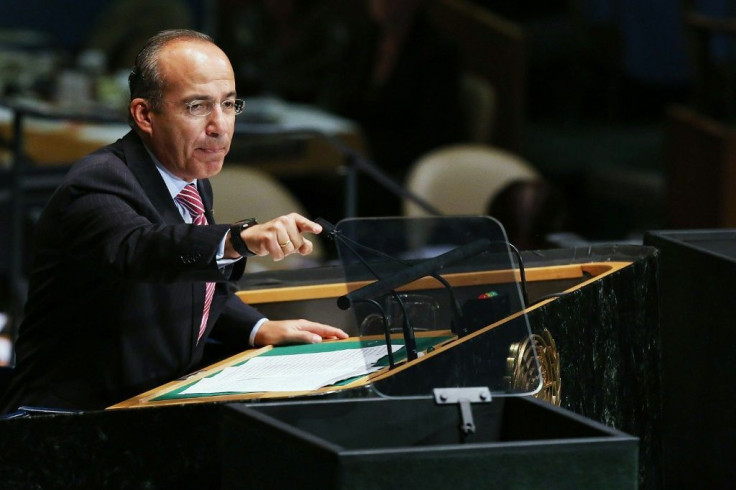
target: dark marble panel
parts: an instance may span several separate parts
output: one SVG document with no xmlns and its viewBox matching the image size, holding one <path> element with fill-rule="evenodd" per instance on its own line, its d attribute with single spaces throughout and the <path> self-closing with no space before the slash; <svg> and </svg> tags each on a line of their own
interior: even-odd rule
<svg viewBox="0 0 736 490">
<path fill-rule="evenodd" d="M 159 489 L 220 488 L 220 405 L 209 404 L 74 414 L 48 415 L 0 421 L 0 489 L 101 489 L 106 488 Z"/>
<path fill-rule="evenodd" d="M 632 265 L 531 312 L 529 320 L 535 334 L 546 329 L 552 334 L 560 354 L 562 383 L 561 390 L 561 405 L 574 412 L 640 438 L 640 489 L 662 488 L 661 367 L 658 324 L 657 283 L 657 256 L 650 250 L 650 254 L 636 259 Z"/>
</svg>

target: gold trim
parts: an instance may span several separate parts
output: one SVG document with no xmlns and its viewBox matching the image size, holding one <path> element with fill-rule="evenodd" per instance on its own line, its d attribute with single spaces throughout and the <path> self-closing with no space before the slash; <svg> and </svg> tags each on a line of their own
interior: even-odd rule
<svg viewBox="0 0 736 490">
<path fill-rule="evenodd" d="M 554 339 L 548 330 L 544 329 L 540 334 L 534 334 L 530 337 L 510 346 L 507 361 L 507 381 L 512 392 L 526 392 L 534 390 L 540 383 L 539 377 L 541 373 L 542 383 L 541 389 L 533 395 L 537 398 L 559 406 L 561 402 L 561 375 L 559 354 Z M 537 372 L 534 356 L 535 352 L 539 363 L 539 372 Z"/>
</svg>

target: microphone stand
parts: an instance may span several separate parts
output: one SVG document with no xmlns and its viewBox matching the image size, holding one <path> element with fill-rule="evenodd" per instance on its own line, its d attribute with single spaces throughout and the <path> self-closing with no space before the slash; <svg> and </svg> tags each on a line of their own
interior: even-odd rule
<svg viewBox="0 0 736 490">
<path fill-rule="evenodd" d="M 410 268 L 413 264 L 409 262 L 383 252 L 383 251 L 372 248 L 355 241 L 338 232 L 333 224 L 322 218 L 317 218 L 315 221 L 319 223 L 332 239 L 338 238 L 334 235 L 339 235 L 340 242 L 347 245 L 349 243 L 356 247 L 406 266 Z M 444 286 L 448 294 L 454 317 L 454 325 L 451 330 L 461 336 L 463 335 L 459 332 L 461 327 L 462 311 L 458 300 L 452 287 L 446 279 L 436 272 L 432 272 L 430 275 Z M 350 249 L 353 253 L 357 255 L 356 250 Z"/>
<path fill-rule="evenodd" d="M 383 322 L 385 343 L 386 343 L 389 362 L 389 369 L 394 369 L 395 365 L 393 354 L 393 351 L 391 343 L 389 322 L 388 321 L 385 311 L 378 301 L 371 299 L 367 299 L 362 301 L 374 305 L 380 313 Z M 402 306 L 403 309 L 403 303 Z"/>
<path fill-rule="evenodd" d="M 323 218 L 316 218 L 315 221 L 320 224 L 329 237 L 336 241 L 338 240 L 350 250 L 376 278 L 380 279 L 365 261 L 361 254 L 357 252 L 353 246 L 388 259 L 397 262 L 410 268 L 416 265 L 355 241 L 337 231 L 335 226 Z M 445 278 L 435 270 L 427 269 L 425 275 L 433 277 L 441 283 L 448 293 L 453 311 L 454 323 L 453 330 L 460 338 L 467 334 L 467 326 L 464 320 L 464 314 L 453 288 Z M 505 245 L 511 249 L 518 261 L 522 298 L 522 310 L 529 305 L 525 270 L 520 250 L 508 241 L 491 241 L 483 239 L 459 248 L 466 248 L 475 244 L 482 242 L 488 245 L 501 244 Z M 350 306 L 340 305 L 340 301 L 349 301 L 348 297 L 344 296 L 338 300 L 338 304 L 342 309 L 346 309 Z M 405 305 L 401 304 L 405 316 Z"/>
<path fill-rule="evenodd" d="M 403 314 L 402 330 L 404 339 L 405 349 L 407 353 L 407 361 L 415 360 L 418 357 L 414 330 L 410 322 L 407 310 L 398 293 L 393 288 L 389 292 L 399 305 Z M 345 246 L 379 282 L 381 278 L 360 253 L 355 250 L 352 245 L 352 241 L 346 238 L 336 230 L 332 224 L 322 218 L 318 218 L 314 221 L 318 223 L 326 230 L 329 237 Z M 377 306 L 383 317 L 384 321 L 384 329 L 391 368 L 394 368 L 390 336 L 389 325 L 385 313 L 378 302 L 370 298 L 361 298 L 354 303 L 368 302 Z"/>
<path fill-rule="evenodd" d="M 338 298 L 338 306 L 342 309 L 347 309 L 354 301 L 376 296 L 386 291 L 414 281 L 425 276 L 429 276 L 448 265 L 474 256 L 485 251 L 492 242 L 487 239 L 478 239 L 430 259 L 421 262 L 388 277 L 362 287 Z"/>
<path fill-rule="evenodd" d="M 480 239 L 452 250 L 446 253 L 407 268 L 384 279 L 380 279 L 363 287 L 338 298 L 337 303 L 338 307 L 344 310 L 348 309 L 352 304 L 363 301 L 388 292 L 395 294 L 395 288 L 432 274 L 450 264 L 476 255 L 486 249 L 491 242 L 486 239 Z M 414 358 L 416 358 L 416 347 L 413 332 L 406 321 L 404 333 L 407 341 L 411 340 L 413 344 Z M 407 319 L 406 312 L 403 317 Z"/>
<path fill-rule="evenodd" d="M 516 257 L 519 265 L 519 270 L 520 280 L 522 292 L 522 299 L 523 303 L 522 305 L 524 309 L 529 306 L 529 302 L 526 279 L 525 270 L 521 254 L 517 247 L 509 242 L 505 242 L 512 251 Z"/>
<path fill-rule="evenodd" d="M 479 239 L 458 247 L 438 256 L 416 264 L 412 264 L 408 268 L 342 296 L 336 302 L 341 309 L 348 309 L 352 303 L 376 296 L 387 290 L 392 290 L 400 286 L 414 281 L 422 277 L 439 275 L 438 271 L 451 264 L 474 256 L 486 251 L 490 245 L 501 243 L 512 248 L 519 261 L 520 271 L 520 277 L 522 285 L 522 310 L 528 305 L 525 274 L 518 249 L 507 242 L 491 241 L 487 239 Z M 461 337 L 468 333 L 466 324 L 464 320 L 465 316 L 461 310 L 458 315 L 458 336 Z"/>
<path fill-rule="evenodd" d="M 307 129 L 301 129 L 285 130 L 274 125 L 246 123 L 236 125 L 236 133 L 249 134 L 256 136 L 269 136 L 289 138 L 315 138 L 326 142 L 345 158 L 345 166 L 347 170 L 346 181 L 346 188 L 345 217 L 357 217 L 357 172 L 360 171 L 368 175 L 380 185 L 401 198 L 412 201 L 430 214 L 439 216 L 443 214 L 434 206 L 422 198 L 404 188 L 386 175 L 369 159 L 347 145 L 337 137 L 319 130 Z"/>
</svg>

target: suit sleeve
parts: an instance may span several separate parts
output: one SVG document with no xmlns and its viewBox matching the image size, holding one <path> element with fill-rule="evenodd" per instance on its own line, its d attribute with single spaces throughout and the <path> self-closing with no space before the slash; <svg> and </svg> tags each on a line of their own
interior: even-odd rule
<svg viewBox="0 0 736 490">
<path fill-rule="evenodd" d="M 266 317 L 257 310 L 244 302 L 235 294 L 233 285 L 226 285 L 230 290 L 223 309 L 214 326 L 211 337 L 218 341 L 226 343 L 228 345 L 240 350 L 247 349 L 251 347 L 248 342 L 251 329 L 257 322 Z"/>
<path fill-rule="evenodd" d="M 79 167 L 69 181 L 54 195 L 56 214 L 45 218 L 59 221 L 51 225 L 59 228 L 58 238 L 65 240 L 62 251 L 75 259 L 97 267 L 103 273 L 133 280 L 151 282 L 204 281 L 223 281 L 228 279 L 217 268 L 216 255 L 221 238 L 227 231 L 228 225 L 197 226 L 175 221 L 177 216 L 176 208 L 171 201 L 171 216 L 167 218 L 151 202 L 135 178 L 125 165 L 107 162 L 97 165 L 93 163 Z M 48 244 L 50 250 L 53 244 Z"/>
</svg>

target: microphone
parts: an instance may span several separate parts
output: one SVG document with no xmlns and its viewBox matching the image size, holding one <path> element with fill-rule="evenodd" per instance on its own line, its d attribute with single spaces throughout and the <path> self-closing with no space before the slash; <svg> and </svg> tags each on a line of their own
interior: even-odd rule
<svg viewBox="0 0 736 490">
<path fill-rule="evenodd" d="M 316 218 L 314 221 L 322 226 L 324 232 L 334 241 L 339 241 L 353 253 L 361 263 L 377 280 L 382 280 L 377 273 L 365 259 L 365 258 L 352 247 L 353 242 L 342 235 L 338 232 L 333 224 L 323 218 Z M 410 324 L 408 313 L 403 302 L 398 294 L 394 291 L 389 291 L 401 308 L 403 313 L 403 317 L 402 330 L 404 338 L 404 346 L 407 353 L 407 360 L 410 361 L 418 357 L 415 337 L 413 328 Z M 394 363 L 391 344 L 389 327 L 387 317 L 383 309 L 378 302 L 371 298 L 360 299 L 354 302 L 359 303 L 363 302 L 373 304 L 380 312 L 383 320 L 385 340 L 388 352 L 390 368 L 394 369 Z M 393 257 L 380 253 L 390 258 Z"/>
<path fill-rule="evenodd" d="M 366 267 L 370 269 L 358 252 L 347 244 L 350 244 L 372 253 L 401 264 L 410 268 L 413 264 L 405 260 L 395 257 L 384 252 L 362 244 L 351 239 L 338 232 L 333 224 L 322 218 L 317 218 L 315 221 L 322 225 L 328 236 L 334 240 L 338 239 L 349 248 L 352 253 L 357 256 Z M 452 287 L 446 279 L 436 272 L 430 275 L 443 285 L 449 296 L 451 306 L 453 311 L 454 321 L 451 327 L 452 331 L 459 334 L 459 336 L 463 336 L 464 332 L 457 332 L 461 329 L 463 313 L 458 300 Z M 377 274 L 373 273 L 376 279 L 380 279 Z"/>
<path fill-rule="evenodd" d="M 461 307 L 454 290 L 447 280 L 437 272 L 451 263 L 466 259 L 483 252 L 495 244 L 504 244 L 513 252 L 519 264 L 522 294 L 522 309 L 529 305 L 523 261 L 520 252 L 510 242 L 485 239 L 480 239 L 417 265 L 356 242 L 338 232 L 333 224 L 322 218 L 315 219 L 331 239 L 335 241 L 340 240 L 379 281 L 338 298 L 338 306 L 345 311 L 353 304 L 367 302 L 376 303 L 367 299 L 391 292 L 396 296 L 395 288 L 423 277 L 430 276 L 438 280 L 448 292 L 453 311 L 454 321 L 453 332 L 462 337 L 482 326 L 496 320 L 495 316 L 506 316 L 500 313 L 508 309 L 508 297 L 494 298 L 492 303 L 484 301 L 480 304 L 475 300 L 469 300 Z M 350 244 L 404 265 L 409 268 L 382 280 L 364 259 Z M 406 314 L 404 307 L 397 297 L 398 302 Z"/>
<path fill-rule="evenodd" d="M 338 298 L 337 306 L 346 311 L 354 303 L 373 298 L 379 295 L 387 293 L 396 288 L 426 276 L 432 276 L 450 264 L 475 256 L 488 249 L 492 242 L 487 239 L 479 239 L 458 247 L 438 256 L 411 266 L 384 279 L 380 279 L 374 282 Z"/>
</svg>

